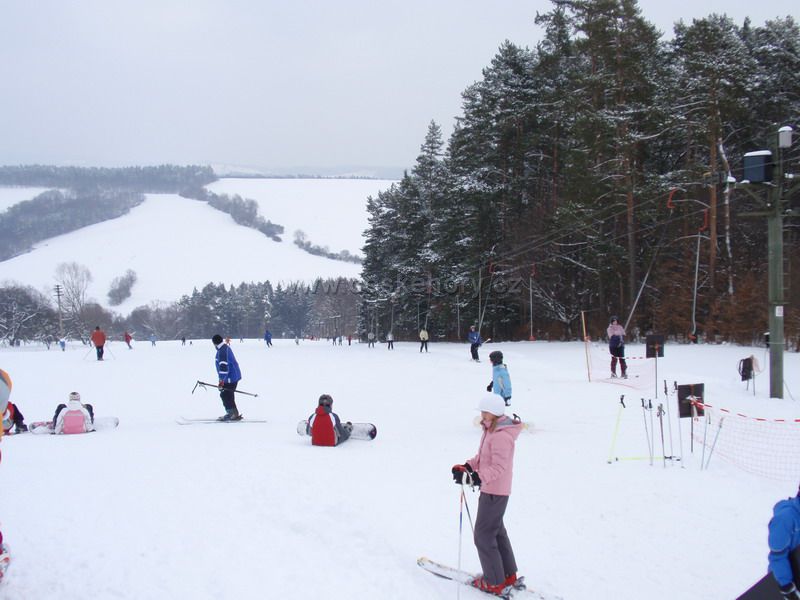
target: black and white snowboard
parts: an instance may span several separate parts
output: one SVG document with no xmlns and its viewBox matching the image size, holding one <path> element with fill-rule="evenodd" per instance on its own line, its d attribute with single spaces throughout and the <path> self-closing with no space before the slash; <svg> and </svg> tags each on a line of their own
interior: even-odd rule
<svg viewBox="0 0 800 600">
<path fill-rule="evenodd" d="M 749 589 L 736 599 L 739 600 L 781 600 L 783 597 L 778 584 L 774 577 L 771 573 L 767 573 Z M 795 575 L 795 585 L 800 585 L 800 579 L 797 575 L 800 571 L 800 549 L 796 549 L 789 554 L 793 572 Z"/>
<path fill-rule="evenodd" d="M 417 564 L 427 571 L 439 577 L 450 580 L 469 587 L 479 592 L 482 592 L 470 584 L 475 579 L 477 575 L 438 563 L 425 557 L 422 557 L 417 560 Z M 560 596 L 547 595 L 537 591 L 527 589 L 524 581 L 524 577 L 520 577 L 515 584 L 504 589 L 500 595 L 492 594 L 488 592 L 483 592 L 492 596 L 504 598 L 508 600 L 512 598 L 521 598 L 532 600 L 561 600 Z"/>
<path fill-rule="evenodd" d="M 375 425 L 370 423 L 352 423 L 352 429 L 350 437 L 352 439 L 368 441 L 375 439 L 377 432 Z M 303 420 L 297 423 L 297 433 L 302 436 L 307 434 L 308 420 Z"/>
<path fill-rule="evenodd" d="M 119 417 L 95 417 L 93 424 L 93 429 L 85 433 L 90 433 L 93 431 L 103 431 L 116 428 L 119 424 Z M 30 424 L 29 431 L 34 434 L 54 434 L 53 421 L 38 421 Z"/>
<path fill-rule="evenodd" d="M 224 423 L 228 424 L 235 423 L 266 423 L 266 420 L 259 420 L 242 418 L 237 420 L 223 420 L 220 418 L 188 418 L 180 416 L 176 421 L 180 425 L 206 424 L 215 423 Z"/>
</svg>

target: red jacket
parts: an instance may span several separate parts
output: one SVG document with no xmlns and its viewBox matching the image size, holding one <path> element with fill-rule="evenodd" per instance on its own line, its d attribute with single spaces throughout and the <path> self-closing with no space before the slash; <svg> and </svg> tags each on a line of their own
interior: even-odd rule
<svg viewBox="0 0 800 600">
<path fill-rule="evenodd" d="M 103 346 L 106 341 L 106 337 L 105 333 L 101 330 L 95 330 L 91 336 L 91 340 L 95 347 Z"/>
</svg>

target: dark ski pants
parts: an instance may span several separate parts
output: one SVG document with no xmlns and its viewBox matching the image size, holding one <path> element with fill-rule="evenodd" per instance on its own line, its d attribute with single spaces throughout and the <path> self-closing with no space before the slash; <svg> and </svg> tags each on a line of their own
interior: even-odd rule
<svg viewBox="0 0 800 600">
<path fill-rule="evenodd" d="M 227 414 L 238 414 L 238 410 L 235 401 L 235 392 L 238 382 L 231 383 L 225 383 L 220 391 L 220 397 Z"/>
<path fill-rule="evenodd" d="M 619 346 L 615 348 L 610 348 L 610 352 L 612 356 L 611 361 L 611 370 L 612 374 L 616 374 L 617 361 L 619 361 L 620 366 L 621 370 L 621 374 L 624 376 L 627 370 L 627 365 L 624 356 L 624 346 Z"/>
<path fill-rule="evenodd" d="M 428 341 L 426 340 L 422 340 L 421 343 L 420 350 L 420 354 L 423 350 L 424 348 L 425 352 L 428 352 Z"/>
<path fill-rule="evenodd" d="M 100 345 L 101 346 L 96 346 L 96 350 L 97 358 L 98 361 L 103 360 L 104 352 L 104 346 Z"/>
<path fill-rule="evenodd" d="M 470 348 L 471 356 L 473 360 L 479 360 L 478 349 L 480 345 L 478 344 L 471 344 Z"/>
<path fill-rule="evenodd" d="M 480 492 L 478 510 L 474 530 L 474 540 L 478 553 L 484 577 L 491 584 L 501 584 L 507 576 L 517 572 L 517 566 L 512 547 L 503 522 L 504 514 L 510 497 Z"/>
</svg>

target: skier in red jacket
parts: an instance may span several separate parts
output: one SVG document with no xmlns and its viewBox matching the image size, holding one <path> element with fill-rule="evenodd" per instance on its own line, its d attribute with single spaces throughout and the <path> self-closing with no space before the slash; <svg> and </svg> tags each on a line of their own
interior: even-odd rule
<svg viewBox="0 0 800 600">
<path fill-rule="evenodd" d="M 335 446 L 349 439 L 352 426 L 349 422 L 342 424 L 338 415 L 332 411 L 332 404 L 333 400 L 331 396 L 327 394 L 322 394 L 319 399 L 318 406 L 313 414 L 309 417 L 307 426 L 308 432 L 311 436 L 313 445 L 322 446 Z"/>
</svg>

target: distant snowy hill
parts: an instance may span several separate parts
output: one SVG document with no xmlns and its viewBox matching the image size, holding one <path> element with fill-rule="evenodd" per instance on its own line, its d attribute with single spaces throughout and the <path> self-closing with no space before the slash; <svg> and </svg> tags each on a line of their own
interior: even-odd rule
<svg viewBox="0 0 800 600">
<path fill-rule="evenodd" d="M 235 194 L 258 201 L 262 216 L 286 228 L 280 244 L 252 229 L 237 225 L 230 216 L 203 203 L 173 194 L 148 194 L 145 202 L 123 217 L 90 226 L 40 243 L 31 252 L 0 263 L 0 281 L 16 281 L 50 294 L 55 283 L 54 272 L 60 262 L 76 262 L 88 267 L 93 277 L 87 296 L 104 306 L 108 306 L 107 294 L 111 281 L 131 268 L 138 275 L 131 297 L 113 310 L 125 315 L 136 307 L 156 301 L 172 302 L 209 282 L 231 284 L 269 279 L 273 283 L 340 276 L 355 277 L 360 273 L 360 265 L 310 255 L 293 244 L 295 230 L 303 230 L 311 244 L 328 247 L 335 252 L 345 249 L 354 254 L 360 254 L 367 222 L 366 199 L 391 185 L 389 180 L 304 179 L 229 179 L 216 182 L 208 187 L 216 193 Z M 0 210 L 41 193 L 39 188 L 0 188 Z"/>
</svg>

